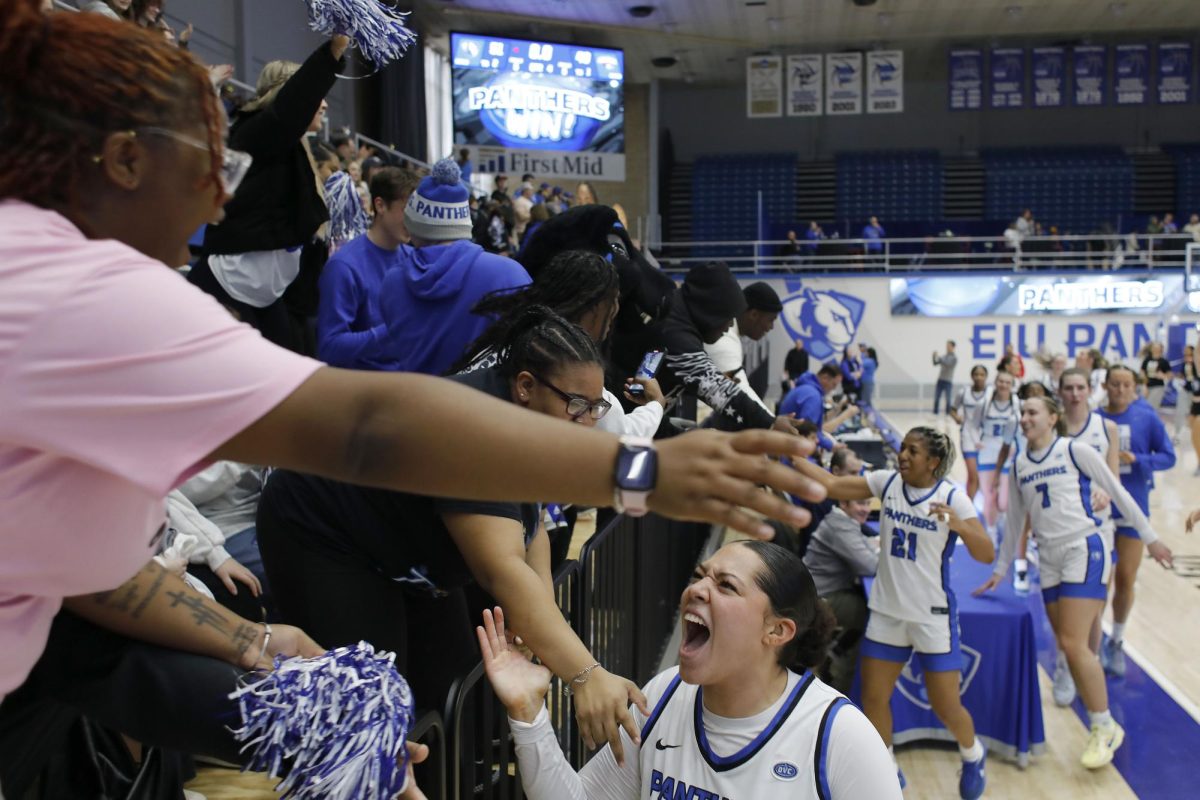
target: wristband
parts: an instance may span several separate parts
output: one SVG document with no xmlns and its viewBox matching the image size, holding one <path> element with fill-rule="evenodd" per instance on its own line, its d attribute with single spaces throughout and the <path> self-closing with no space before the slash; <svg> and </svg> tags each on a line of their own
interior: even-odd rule
<svg viewBox="0 0 1200 800">
<path fill-rule="evenodd" d="M 584 685 L 588 680 L 592 671 L 602 666 L 597 662 L 586 667 L 581 670 L 567 683 L 566 690 L 568 695 L 572 695 L 576 692 L 576 687 Z"/>
</svg>

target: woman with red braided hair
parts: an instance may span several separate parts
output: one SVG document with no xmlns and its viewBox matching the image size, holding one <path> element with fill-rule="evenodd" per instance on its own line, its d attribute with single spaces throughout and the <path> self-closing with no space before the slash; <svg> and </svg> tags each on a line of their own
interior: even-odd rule
<svg viewBox="0 0 1200 800">
<path fill-rule="evenodd" d="M 10 797 L 22 794 L 13 773 L 36 774 L 60 729 L 17 735 L 22 723 L 56 722 L 46 711 L 80 715 L 149 744 L 240 759 L 227 727 L 237 722 L 227 694 L 240 671 L 280 655 L 311 654 L 316 645 L 297 629 L 276 625 L 275 633 L 205 603 L 175 577 L 148 563 L 161 534 L 167 492 L 216 459 L 271 465 L 341 480 L 427 495 L 522 502 L 556 500 L 721 523 L 761 536 L 771 531 L 741 506 L 795 523 L 808 516 L 756 489 L 763 484 L 816 501 L 822 497 L 812 482 L 762 455 L 806 456 L 802 440 L 773 432 L 692 432 L 657 445 L 634 442 L 539 415 L 438 378 L 335 370 L 272 345 L 170 269 L 186 262 L 188 237 L 204 222 L 217 222 L 246 168 L 246 157 L 225 147 L 223 114 L 202 65 L 155 33 L 93 14 L 42 14 L 38 0 L 0 0 L 0 455 L 0 779 Z"/>
</svg>

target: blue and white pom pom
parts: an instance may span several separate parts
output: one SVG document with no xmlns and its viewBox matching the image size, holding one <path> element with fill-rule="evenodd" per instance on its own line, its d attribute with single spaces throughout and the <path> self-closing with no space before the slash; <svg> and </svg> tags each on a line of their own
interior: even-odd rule
<svg viewBox="0 0 1200 800">
<path fill-rule="evenodd" d="M 410 12 L 399 12 L 379 0 L 307 0 L 310 29 L 326 36 L 341 34 L 348 36 L 363 56 L 379 69 L 402 57 L 417 38 L 417 34 L 404 25 Z"/>
<path fill-rule="evenodd" d="M 413 698 L 409 685 L 394 667 L 394 653 L 376 653 L 371 645 L 362 642 L 352 647 L 343 647 L 311 659 L 276 657 L 274 671 L 229 695 L 240 705 L 243 727 L 232 732 L 244 751 L 253 750 L 247 769 L 266 772 L 276 778 L 285 767 L 289 772 L 276 788 L 283 798 L 319 798 L 331 800 L 358 800 L 362 798 L 392 798 L 405 789 L 408 759 L 406 739 L 414 721 Z"/>
<path fill-rule="evenodd" d="M 445 158 L 436 162 L 431 169 L 430 176 L 436 184 L 452 186 L 459 184 L 461 180 L 461 168 L 453 159 Z"/>
<path fill-rule="evenodd" d="M 342 171 L 333 173 L 324 183 L 325 199 L 330 218 L 328 232 L 329 242 L 334 245 L 340 245 L 365 233 L 370 224 L 370 219 L 366 213 L 354 182 L 349 174 Z"/>
</svg>

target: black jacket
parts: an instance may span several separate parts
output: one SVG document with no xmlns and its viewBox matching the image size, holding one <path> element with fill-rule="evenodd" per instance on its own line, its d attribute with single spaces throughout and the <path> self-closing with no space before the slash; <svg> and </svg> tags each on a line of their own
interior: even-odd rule
<svg viewBox="0 0 1200 800">
<path fill-rule="evenodd" d="M 662 389 L 667 392 L 682 384 L 686 393 L 696 396 L 713 409 L 715 427 L 726 430 L 738 430 L 746 428 L 769 428 L 774 422 L 774 417 L 742 390 L 738 384 L 719 371 L 705 349 L 702 332 L 712 330 L 730 322 L 747 308 L 744 296 L 737 282 L 724 264 L 710 263 L 692 269 L 682 287 L 671 299 L 666 317 L 654 327 L 655 344 L 666 353 L 658 377 Z"/>
<path fill-rule="evenodd" d="M 281 89 L 271 106 L 250 113 L 238 115 L 230 126 L 229 147 L 249 153 L 255 159 L 235 196 L 225 207 L 226 218 L 218 225 L 210 225 L 206 230 L 203 253 L 219 255 L 292 248 L 308 244 L 322 223 L 329 219 L 327 208 L 317 191 L 315 175 L 301 140 L 321 103 L 334 84 L 336 72 L 343 62 L 333 60 L 328 41 L 319 47 Z"/>
</svg>

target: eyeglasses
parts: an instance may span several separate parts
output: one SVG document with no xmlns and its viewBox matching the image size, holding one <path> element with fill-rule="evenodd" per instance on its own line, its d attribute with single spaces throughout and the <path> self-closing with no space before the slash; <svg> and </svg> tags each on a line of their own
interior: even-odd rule
<svg viewBox="0 0 1200 800">
<path fill-rule="evenodd" d="M 576 420 L 587 414 L 594 420 L 598 420 L 604 417 L 611 408 L 611 404 L 604 399 L 594 401 L 581 395 L 565 392 L 535 373 L 530 372 L 532 376 L 540 383 L 551 390 L 567 403 L 566 410 L 572 420 Z"/>
<path fill-rule="evenodd" d="M 247 153 L 225 147 L 222 152 L 222 161 L 220 173 L 221 187 L 226 195 L 232 196 L 240 185 L 252 163 L 253 158 Z M 136 130 L 146 133 L 167 137 L 189 146 L 212 152 L 212 147 L 208 143 L 179 132 L 159 127 L 141 127 Z"/>
</svg>

